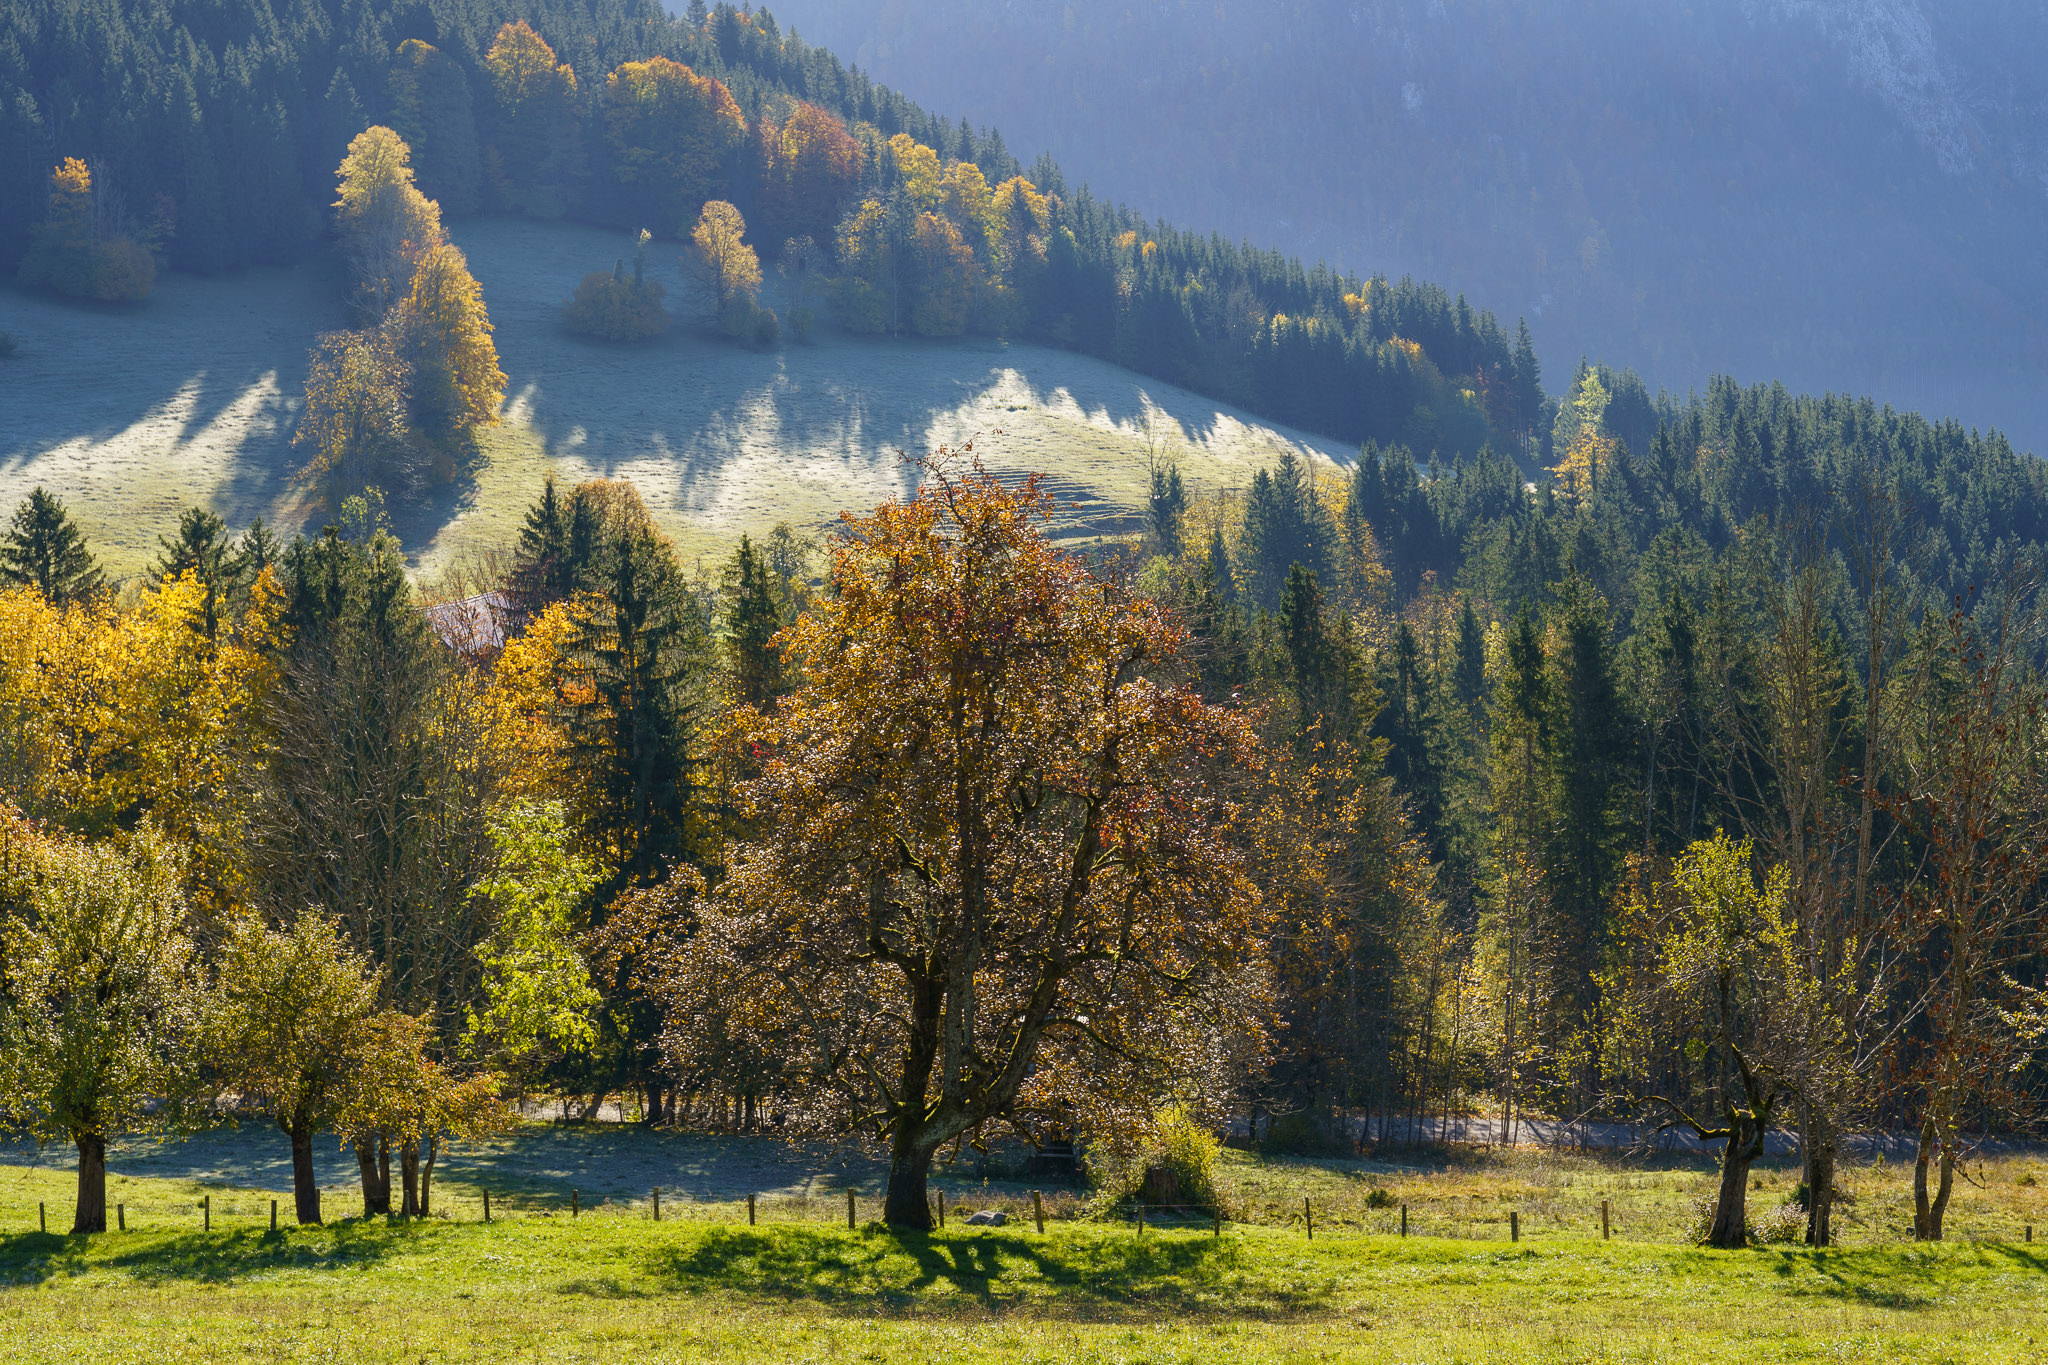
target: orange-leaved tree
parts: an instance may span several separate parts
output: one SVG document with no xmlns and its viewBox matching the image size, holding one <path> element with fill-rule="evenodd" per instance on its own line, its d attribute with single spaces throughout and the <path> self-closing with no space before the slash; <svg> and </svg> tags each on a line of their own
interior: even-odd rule
<svg viewBox="0 0 2048 1365">
<path fill-rule="evenodd" d="M 762 174 L 753 213 L 761 239 L 772 243 L 805 234 L 819 239 L 829 236 L 845 206 L 857 192 L 862 170 L 862 147 L 839 118 L 815 104 L 799 101 L 781 121 L 765 117 L 756 125 L 755 136 Z"/>
<path fill-rule="evenodd" d="M 723 1044 L 742 1037 L 779 1061 L 789 1118 L 811 1126 L 872 1131 L 890 1144 L 887 1222 L 926 1229 L 928 1166 L 941 1145 L 1002 1125 L 1035 1139 L 1083 1122 L 1099 1133 L 1143 1125 L 1162 1099 L 1215 1103 L 1263 1039 L 1263 910 L 1238 848 L 1227 774 L 1259 759 L 1250 716 L 1208 704 L 1182 679 L 1186 632 L 1168 612 L 1047 541 L 1040 526 L 1055 506 L 1035 476 L 1014 487 L 943 452 L 924 464 L 920 493 L 848 521 L 831 569 L 831 590 L 782 637 L 802 683 L 759 720 L 753 741 L 762 771 L 740 794 L 759 836 L 735 848 L 719 895 L 694 907 L 694 931 L 674 954 L 658 989 L 668 1007 L 664 1051 L 679 1068 L 707 1034 Z"/>
</svg>

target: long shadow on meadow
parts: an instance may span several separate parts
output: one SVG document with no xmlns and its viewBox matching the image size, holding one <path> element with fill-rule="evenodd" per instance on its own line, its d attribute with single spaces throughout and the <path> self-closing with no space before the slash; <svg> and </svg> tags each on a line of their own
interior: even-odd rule
<svg viewBox="0 0 2048 1365">
<path fill-rule="evenodd" d="M 856 1237 L 805 1229 L 710 1229 L 688 1246 L 661 1250 L 646 1265 L 656 1292 L 726 1292 L 868 1312 L 970 1303 L 993 1312 L 1057 1303 L 1060 1315 L 1111 1318 L 1160 1312 L 1285 1318 L 1328 1309 L 1330 1289 L 1292 1275 L 1285 1281 L 1257 1273 L 1236 1240 L 1194 1236 L 1039 1238 L 1000 1233 L 901 1233 L 870 1227 Z M 565 1293 L 617 1293 L 611 1286 L 581 1283 L 564 1286 Z"/>
<path fill-rule="evenodd" d="M 217 1284 L 232 1283 L 262 1272 L 289 1269 L 327 1270 L 366 1267 L 408 1248 L 421 1229 L 382 1221 L 349 1220 L 326 1225 L 316 1231 L 268 1232 L 255 1229 L 145 1237 L 131 1248 L 107 1254 L 104 1233 L 96 1246 L 93 1238 L 53 1233 L 32 1233 L 0 1238 L 0 1283 L 38 1284 L 96 1269 L 117 1269 L 135 1280 L 153 1284 L 180 1281 Z"/>
</svg>

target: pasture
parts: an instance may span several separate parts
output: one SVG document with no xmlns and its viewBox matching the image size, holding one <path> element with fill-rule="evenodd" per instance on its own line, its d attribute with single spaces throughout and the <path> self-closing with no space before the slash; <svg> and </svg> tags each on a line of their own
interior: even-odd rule
<svg viewBox="0 0 2048 1365">
<path fill-rule="evenodd" d="M 1911 1169 L 1897 1162 L 1853 1164 L 1846 1244 L 1820 1253 L 1789 1245 L 1716 1253 L 1683 1245 L 1682 1226 L 1711 1174 L 1698 1156 L 1632 1160 L 1531 1150 L 1430 1149 L 1377 1160 L 1282 1158 L 1228 1150 L 1220 1173 L 1233 1223 L 1151 1218 L 1143 1229 L 1082 1191 L 1056 1191 L 1043 1234 L 1028 1218 L 1030 1182 L 963 1161 L 940 1173 L 950 1209 L 1004 1207 L 1024 1215 L 1005 1226 L 899 1236 L 873 1223 L 882 1170 L 869 1153 L 590 1125 L 528 1124 L 502 1141 L 456 1153 L 437 1187 L 437 1216 L 414 1223 L 352 1218 L 344 1164 L 322 1153 L 329 1225 L 268 1232 L 282 1137 L 253 1128 L 153 1148 L 129 1143 L 114 1156 L 109 1198 L 125 1205 L 129 1230 L 89 1239 L 35 1231 L 39 1201 L 58 1229 L 69 1225 L 70 1173 L 50 1164 L 0 1167 L 0 1308 L 11 1328 L 7 1360 L 644 1361 L 783 1360 L 1190 1362 L 1329 1360 L 1466 1361 L 2019 1360 L 2048 1343 L 2048 1248 L 2022 1240 L 2024 1222 L 2043 1218 L 2037 1153 L 1973 1164 L 1943 1245 L 1913 1246 L 1899 1224 Z M 1787 1197 L 1797 1170 L 1781 1164 L 1759 1169 L 1758 1208 Z M 858 1228 L 845 1227 L 845 1190 L 862 1200 Z M 662 1221 L 652 1218 L 652 1178 L 665 1180 Z M 1613 1240 L 1600 1238 L 1600 1200 L 1612 1203 Z M 747 1192 L 759 1192 L 759 1225 L 747 1226 Z M 1316 1215 L 1312 1241 L 1300 1217 L 1304 1196 Z M 201 1230 L 200 1197 L 211 1198 L 213 1228 Z M 483 1224 L 480 1193 L 490 1188 L 494 1221 Z M 1508 1240 L 1507 1212 L 1519 1213 L 1521 1240 Z"/>
<path fill-rule="evenodd" d="M 1147 449 L 1175 456 L 1197 490 L 1240 486 L 1288 446 L 1328 463 L 1350 458 L 1339 444 L 1275 424 L 1085 356 L 986 339 L 922 341 L 847 337 L 822 327 L 816 341 L 756 352 L 712 339 L 683 316 L 666 337 L 640 346 L 613 346 L 572 337 L 560 327 L 560 307 L 585 272 L 608 268 L 628 249 L 623 234 L 572 225 L 473 219 L 451 227 L 485 292 L 508 385 L 503 423 L 482 433 L 478 460 L 453 483 L 392 507 L 394 527 L 428 577 L 471 548 L 507 542 L 549 467 L 569 481 L 598 476 L 630 479 L 685 556 L 719 556 L 743 532 L 762 533 L 781 520 L 815 531 L 847 508 L 866 509 L 907 484 L 899 454 L 974 439 L 995 469 L 1046 472 L 1066 505 L 1057 532 L 1081 537 L 1131 529 L 1144 495 Z M 340 268 L 326 256 L 292 268 L 259 268 L 212 280 L 167 273 L 151 300 L 133 309 L 86 305 L 0 288 L 0 326 L 20 347 L 0 368 L 0 510 L 40 483 L 64 497 L 113 574 L 145 569 L 182 506 L 208 504 L 237 528 L 260 514 L 287 532 L 317 526 L 321 509 L 295 480 L 294 434 L 309 347 L 319 332 L 347 325 Z M 650 273 L 669 287 L 671 312 L 688 313 L 673 243 L 650 252 Z M 779 304 L 772 271 L 766 301 Z"/>
</svg>

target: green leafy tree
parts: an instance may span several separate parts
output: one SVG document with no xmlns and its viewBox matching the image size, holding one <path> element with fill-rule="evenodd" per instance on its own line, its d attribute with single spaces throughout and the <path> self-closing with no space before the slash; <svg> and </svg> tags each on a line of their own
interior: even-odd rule
<svg viewBox="0 0 2048 1365">
<path fill-rule="evenodd" d="M 232 926 L 220 950 L 208 1033 L 218 1072 L 244 1103 L 273 1120 L 290 1139 L 296 1216 L 300 1225 L 321 1223 L 318 1179 L 313 1160 L 313 1138 L 334 1125 L 348 1099 L 351 1074 L 364 1065 L 364 1029 L 378 1007 L 379 985 L 368 958 L 350 949 L 337 925 L 317 911 L 304 910 L 282 931 L 269 930 L 256 916 L 244 916 Z"/>
<path fill-rule="evenodd" d="M 495 928 L 476 950 L 482 973 L 480 1000 L 467 1014 L 465 1040 L 472 1053 L 508 1065 L 526 1064 L 543 1055 L 586 1051 L 596 1037 L 592 1020 L 602 1002 L 575 937 L 585 900 L 601 879 L 591 863 L 573 852 L 567 814 L 559 801 L 515 805 L 495 817 L 490 828 L 498 856 L 496 871 L 476 883 L 473 895 L 488 900 Z"/>
<path fill-rule="evenodd" d="M 106 844 L 54 840 L 33 834 L 9 814 L 0 828 L 0 1108 L 7 1125 L 39 1138 L 65 1138 L 76 1146 L 78 1191 L 73 1233 L 106 1231 L 106 1143 L 123 1133 L 173 1128 L 186 1116 L 197 1072 L 201 1031 L 201 995 L 193 947 L 186 933 L 181 861 L 171 843 L 147 824 L 130 836 L 125 850 Z"/>
</svg>

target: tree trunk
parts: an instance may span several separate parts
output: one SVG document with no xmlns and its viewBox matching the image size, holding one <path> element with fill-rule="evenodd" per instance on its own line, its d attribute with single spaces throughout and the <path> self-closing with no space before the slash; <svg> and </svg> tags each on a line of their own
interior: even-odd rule
<svg viewBox="0 0 2048 1365">
<path fill-rule="evenodd" d="M 1804 1177 L 1808 1223 L 1805 1239 L 1807 1244 L 1819 1247 L 1832 1246 L 1831 1219 L 1837 1152 L 1837 1137 L 1835 1127 L 1828 1117 L 1809 1108 L 1805 1113 L 1804 1156 Z"/>
<path fill-rule="evenodd" d="M 1751 1115 L 1731 1113 L 1720 1188 L 1707 1244 L 1718 1249 L 1741 1249 L 1748 1244 L 1746 1198 L 1751 1165 L 1762 1154 L 1764 1146 L 1764 1125 Z"/>
<path fill-rule="evenodd" d="M 106 1229 L 106 1203 L 105 1136 L 97 1133 L 74 1134 L 78 1157 L 78 1178 L 76 1208 L 72 1233 L 77 1234 L 105 1233 Z"/>
<path fill-rule="evenodd" d="M 303 1121 L 297 1121 L 287 1128 L 291 1143 L 296 1216 L 299 1225 L 316 1225 L 321 1223 L 319 1192 L 313 1159 L 311 1125 Z"/>
<path fill-rule="evenodd" d="M 1915 1219 L 1915 1238 L 1921 1241 L 1942 1241 L 1944 1236 L 1945 1209 L 1952 1192 L 1953 1158 L 1950 1144 L 1942 1140 L 1939 1127 L 1932 1117 L 1923 1120 L 1914 1173 Z M 1939 1159 L 1939 1178 L 1935 1194 L 1930 1198 L 1928 1190 L 1929 1166 Z"/>
<path fill-rule="evenodd" d="M 923 1134 L 908 1132 L 906 1122 L 893 1138 L 883 1221 L 892 1227 L 928 1233 L 933 1227 L 932 1212 L 928 1202 L 927 1183 L 930 1162 L 939 1144 L 926 1139 Z"/>
<path fill-rule="evenodd" d="M 646 1088 L 646 1102 L 643 1117 L 643 1125 L 649 1128 L 658 1128 L 663 1121 L 665 1092 L 658 1083 L 649 1082 Z"/>
<path fill-rule="evenodd" d="M 408 1141 L 400 1145 L 400 1156 L 402 1191 L 401 1215 L 410 1218 L 421 1216 L 418 1142 Z"/>
<path fill-rule="evenodd" d="M 438 1136 L 430 1133 L 426 1140 L 426 1153 L 420 1172 L 419 1209 L 421 1217 L 431 1216 L 431 1185 L 434 1166 L 438 1152 Z"/>
<path fill-rule="evenodd" d="M 391 1196 L 388 1140 L 382 1135 L 371 1135 L 353 1143 L 358 1159 L 363 1194 L 364 1216 L 390 1215 L 391 1210 Z"/>
</svg>

